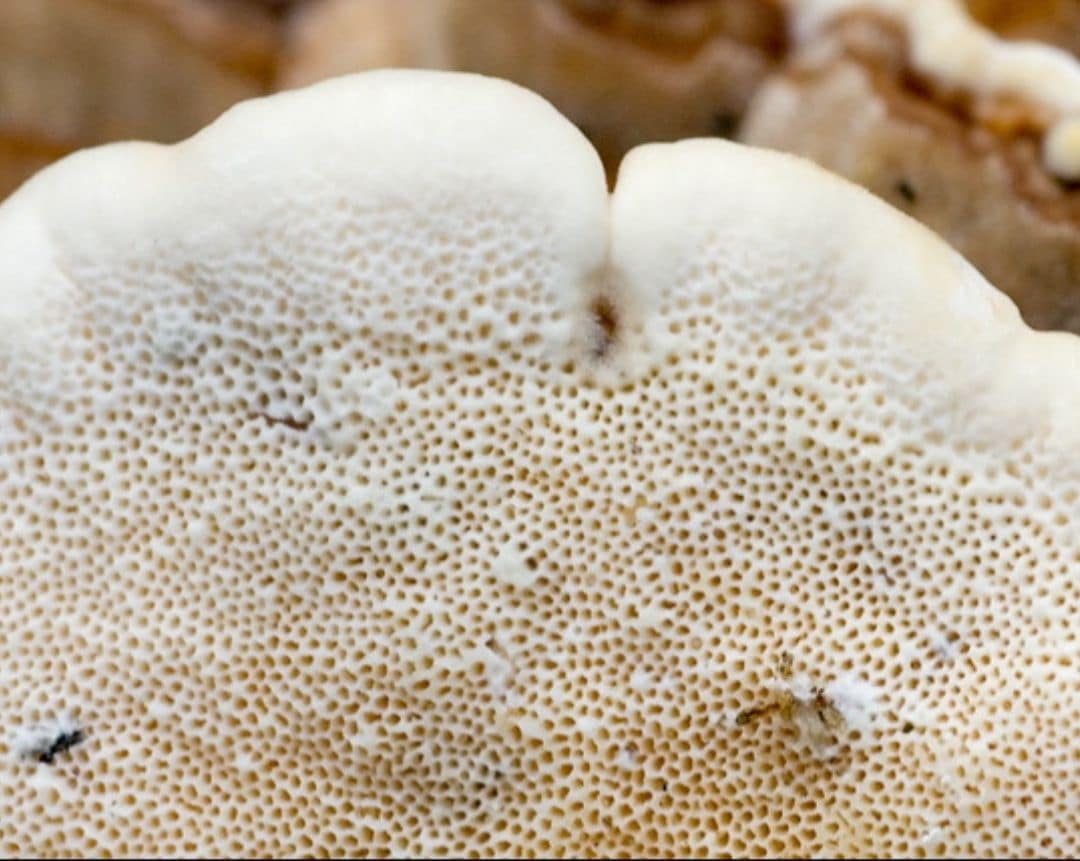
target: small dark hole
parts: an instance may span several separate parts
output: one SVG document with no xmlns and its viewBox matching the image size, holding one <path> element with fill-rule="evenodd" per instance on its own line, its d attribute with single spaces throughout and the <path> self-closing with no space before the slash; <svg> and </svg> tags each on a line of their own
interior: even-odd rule
<svg viewBox="0 0 1080 861">
<path fill-rule="evenodd" d="M 912 204 L 916 202 L 917 198 L 917 194 L 913 186 L 905 179 L 902 179 L 895 184 L 895 191 L 908 203 Z"/>
<path fill-rule="evenodd" d="M 738 122 L 738 118 L 736 114 L 730 111 L 720 110 L 713 114 L 711 120 L 711 129 L 713 134 L 719 137 L 726 138 L 732 138 L 737 130 Z"/>
</svg>

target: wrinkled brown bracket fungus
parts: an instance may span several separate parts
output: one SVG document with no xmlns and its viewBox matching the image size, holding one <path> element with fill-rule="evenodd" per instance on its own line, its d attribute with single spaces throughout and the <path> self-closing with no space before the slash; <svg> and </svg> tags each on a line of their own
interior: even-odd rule
<svg viewBox="0 0 1080 861">
<path fill-rule="evenodd" d="M 1037 328 L 1080 331 L 1080 79 L 1080 64 L 1071 56 L 1043 45 L 1004 42 L 974 25 L 952 1 L 895 0 L 806 1 L 794 4 L 795 48 L 778 71 L 757 91 L 740 132 L 740 140 L 801 154 L 875 192 L 938 232 L 1016 301 L 1026 321 Z"/>
<path fill-rule="evenodd" d="M 989 0 L 965 0 L 965 5 L 976 21 L 1010 39 L 1036 40 L 1061 47 L 1076 55 L 1080 55 L 1080 0 Z"/>
</svg>

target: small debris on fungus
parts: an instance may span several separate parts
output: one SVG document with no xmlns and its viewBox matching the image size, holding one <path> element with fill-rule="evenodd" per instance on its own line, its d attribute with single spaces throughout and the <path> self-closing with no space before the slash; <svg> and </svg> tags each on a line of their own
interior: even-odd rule
<svg viewBox="0 0 1080 861">
<path fill-rule="evenodd" d="M 18 758 L 34 760 L 42 764 L 53 764 L 57 756 L 82 743 L 87 737 L 86 730 L 71 719 L 63 717 L 30 727 L 19 729 L 12 735 L 11 748 Z"/>
</svg>

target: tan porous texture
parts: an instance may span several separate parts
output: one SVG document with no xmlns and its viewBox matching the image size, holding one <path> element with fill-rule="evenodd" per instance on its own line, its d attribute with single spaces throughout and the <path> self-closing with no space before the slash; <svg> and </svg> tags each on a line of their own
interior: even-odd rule
<svg viewBox="0 0 1080 861">
<path fill-rule="evenodd" d="M 1080 347 L 1072 337 L 1031 334 L 1008 302 L 932 235 L 875 199 L 802 161 L 714 141 L 645 148 L 630 156 L 610 204 L 599 159 L 573 127 L 538 98 L 498 81 L 420 73 L 373 73 L 242 106 L 177 149 L 129 145 L 78 156 L 43 173 L 0 209 L 0 809 L 0 852 L 18 855 L 377 855 L 560 856 L 1059 855 L 1080 851 L 1077 642 Z"/>
</svg>

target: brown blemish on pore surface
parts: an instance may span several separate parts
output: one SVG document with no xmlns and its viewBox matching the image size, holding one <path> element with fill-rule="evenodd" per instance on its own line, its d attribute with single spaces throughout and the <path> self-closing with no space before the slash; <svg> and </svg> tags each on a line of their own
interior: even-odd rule
<svg viewBox="0 0 1080 861">
<path fill-rule="evenodd" d="M 602 359 L 608 355 L 614 343 L 618 326 L 618 315 L 613 303 L 608 297 L 599 297 L 592 303 L 591 311 L 595 327 L 595 338 L 592 348 L 592 354 L 594 359 Z"/>
<path fill-rule="evenodd" d="M 263 412 L 254 414 L 259 418 L 263 419 L 267 424 L 274 425 L 280 425 L 295 431 L 306 431 L 312 423 L 311 419 L 302 420 L 289 416 L 276 417 Z"/>
</svg>

